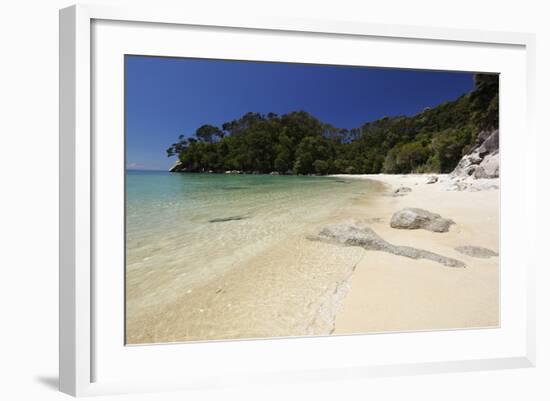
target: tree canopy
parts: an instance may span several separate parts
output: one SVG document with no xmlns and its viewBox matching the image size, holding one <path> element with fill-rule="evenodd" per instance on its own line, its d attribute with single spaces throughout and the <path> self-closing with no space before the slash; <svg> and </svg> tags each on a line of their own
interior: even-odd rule
<svg viewBox="0 0 550 401">
<path fill-rule="evenodd" d="M 404 116 L 385 117 L 352 129 L 338 128 L 322 122 L 305 111 L 297 111 L 279 116 L 274 113 L 264 114 L 249 112 L 239 119 L 224 123 L 221 127 L 206 124 L 198 128 L 193 136 L 186 138 L 183 134 L 167 150 L 167 156 L 179 156 L 180 163 L 179 171 L 195 172 L 237 170 L 244 172 L 295 174 L 374 173 L 451 172 L 462 156 L 472 150 L 480 131 L 498 128 L 498 75 L 476 74 L 472 91 L 451 102 L 446 102 L 410 117 Z"/>
</svg>

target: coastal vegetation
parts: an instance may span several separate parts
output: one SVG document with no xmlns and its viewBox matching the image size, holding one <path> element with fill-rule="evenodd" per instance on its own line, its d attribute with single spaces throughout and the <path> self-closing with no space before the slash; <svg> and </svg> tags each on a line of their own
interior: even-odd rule
<svg viewBox="0 0 550 401">
<path fill-rule="evenodd" d="M 179 161 L 173 171 L 198 172 L 216 172 L 235 171 L 249 173 L 308 174 L 324 175 L 341 173 L 352 174 L 397 173 L 449 173 L 456 167 L 461 158 L 474 148 L 480 132 L 498 129 L 498 75 L 476 74 L 474 78 L 474 89 L 453 101 L 448 101 L 412 116 L 399 116 L 387 117 L 364 123 L 361 127 L 349 129 L 335 127 L 319 120 L 305 111 L 297 111 L 282 115 L 250 112 L 238 119 L 225 123 L 220 127 L 207 124 L 198 128 L 193 136 L 182 135 L 167 150 L 167 156 L 177 156 Z"/>
</svg>

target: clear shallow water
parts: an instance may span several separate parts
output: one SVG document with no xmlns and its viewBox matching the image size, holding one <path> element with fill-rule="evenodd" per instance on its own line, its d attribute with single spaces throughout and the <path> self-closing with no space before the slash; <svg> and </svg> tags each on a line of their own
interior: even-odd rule
<svg viewBox="0 0 550 401">
<path fill-rule="evenodd" d="M 368 184 L 364 181 L 343 180 L 329 177 L 310 177 L 254 175 L 193 174 L 141 171 L 128 171 L 126 178 L 126 247 L 127 315 L 130 322 L 129 329 L 145 324 L 155 325 L 172 339 L 203 339 L 201 335 L 211 338 L 239 337 L 247 333 L 239 333 L 234 324 L 225 336 L 222 323 L 204 335 L 199 323 L 189 322 L 195 312 L 183 309 L 207 302 L 213 310 L 218 306 L 200 296 L 200 290 L 217 281 L 219 287 L 224 285 L 223 277 L 251 263 L 265 267 L 265 274 L 272 274 L 278 263 L 290 266 L 310 244 L 300 242 L 349 205 L 350 200 L 368 192 Z M 280 270 L 280 276 L 268 279 L 256 271 L 257 291 L 262 291 L 261 285 L 278 285 L 282 288 L 290 288 L 288 279 L 296 286 L 294 290 L 308 294 L 310 284 L 325 289 L 334 283 L 320 283 L 303 276 L 304 281 L 297 284 L 297 276 Z M 168 321 L 160 322 L 157 317 L 154 323 L 144 315 L 160 316 L 168 310 L 173 310 L 167 319 L 174 319 L 174 314 L 186 315 L 186 334 L 179 337 L 175 330 L 182 330 L 181 324 L 170 325 Z M 251 297 L 241 308 L 257 309 Z M 314 269 L 322 269 L 323 260 L 316 259 Z M 277 308 L 278 300 L 274 299 L 265 308 Z M 239 314 L 249 321 L 253 312 Z M 292 322 L 293 311 L 289 310 L 287 318 Z M 210 319 L 223 319 L 212 312 Z M 182 307 L 180 302 L 185 295 L 188 299 Z M 199 305 L 196 309 L 203 314 L 204 308 Z M 195 332 L 190 334 L 189 327 L 195 327 Z M 302 294 L 289 295 L 298 299 Z M 280 277 L 287 277 L 287 282 L 282 282 Z M 214 290 L 217 300 L 220 290 Z M 284 327 L 277 328 L 284 334 Z"/>
<path fill-rule="evenodd" d="M 364 189 L 365 183 L 321 177 L 250 175 L 195 174 L 136 171 L 128 171 L 126 182 L 126 195 L 127 270 L 146 266 L 164 268 L 175 265 L 193 268 L 192 255 L 208 252 L 210 261 L 216 256 L 225 257 L 234 245 L 238 248 L 276 238 L 300 228 L 342 204 L 348 199 Z M 174 254 L 180 254 L 183 258 L 173 259 Z M 226 221 L 211 222 L 211 220 L 235 219 Z"/>
</svg>

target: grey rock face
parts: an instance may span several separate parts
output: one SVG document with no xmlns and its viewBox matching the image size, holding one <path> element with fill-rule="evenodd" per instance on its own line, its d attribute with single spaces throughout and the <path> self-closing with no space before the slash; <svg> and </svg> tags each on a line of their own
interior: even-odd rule
<svg viewBox="0 0 550 401">
<path fill-rule="evenodd" d="M 405 208 L 393 214 L 390 224 L 391 228 L 402 229 L 425 229 L 434 232 L 442 233 L 443 232 L 448 232 L 450 225 L 455 224 L 452 220 L 441 217 L 439 214 L 433 213 L 423 209 L 415 208 Z"/>
<path fill-rule="evenodd" d="M 416 259 L 426 259 L 434 261 L 448 267 L 465 267 L 464 263 L 458 260 L 424 250 L 406 246 L 395 245 L 388 242 L 382 238 L 369 227 L 352 222 L 341 223 L 325 227 L 317 236 L 310 239 L 333 243 L 336 243 L 348 246 L 359 246 L 367 250 L 371 250 L 387 252 L 396 255 Z"/>
<path fill-rule="evenodd" d="M 478 150 L 481 156 L 483 157 L 488 154 L 492 153 L 499 150 L 499 133 L 498 129 L 493 131 L 483 131 L 478 134 L 477 143 L 478 141 L 479 146 Z"/>
<path fill-rule="evenodd" d="M 499 177 L 499 153 L 487 155 L 477 167 L 474 172 L 474 178 L 495 178 Z"/>
<path fill-rule="evenodd" d="M 455 250 L 459 252 L 473 257 L 482 258 L 489 258 L 494 256 L 498 256 L 498 253 L 486 248 L 481 247 L 477 246 L 460 246 L 455 248 Z"/>
<path fill-rule="evenodd" d="M 464 177 L 471 176 L 474 172 L 479 164 L 482 160 L 482 159 L 477 152 L 475 152 L 468 155 L 463 156 L 456 167 L 451 174 L 450 173 L 451 178 L 458 177 Z"/>
<path fill-rule="evenodd" d="M 495 178 L 499 177 L 499 130 L 492 131 L 483 131 L 478 134 L 477 142 L 477 146 L 470 154 L 463 156 L 455 169 L 451 174 L 451 178 L 472 176 L 475 178 Z"/>
</svg>

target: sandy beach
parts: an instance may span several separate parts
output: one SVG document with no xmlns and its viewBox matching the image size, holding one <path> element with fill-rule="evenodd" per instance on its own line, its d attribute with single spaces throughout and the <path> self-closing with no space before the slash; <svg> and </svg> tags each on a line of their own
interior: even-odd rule
<svg viewBox="0 0 550 401">
<path fill-rule="evenodd" d="M 127 271 L 127 343 L 134 344 L 224 339 L 281 337 L 483 327 L 493 327 L 499 325 L 499 256 L 487 258 L 472 257 L 454 250 L 460 246 L 478 246 L 499 252 L 499 196 L 498 179 L 476 181 L 473 186 L 456 190 L 456 184 L 445 175 L 439 175 L 437 183 L 427 184 L 429 175 L 355 175 L 336 177 L 345 181 L 354 180 L 346 201 L 341 203 L 328 202 L 323 213 L 305 214 L 295 228 L 261 245 L 241 246 L 238 252 L 225 258 L 228 268 L 192 284 L 175 262 L 172 267 L 151 270 L 140 265 Z M 314 239 L 326 226 L 351 222 L 367 225 L 384 240 L 397 246 L 413 247 L 460 261 L 466 267 L 449 267 L 429 259 L 414 259 L 385 252 L 320 241 Z M 455 221 L 448 232 L 441 233 L 418 229 L 396 229 L 389 226 L 393 212 L 409 207 L 425 209 Z M 252 219 L 225 223 L 234 225 L 243 224 L 242 233 L 251 230 L 257 223 Z M 395 194 L 396 189 L 404 186 L 410 188 L 409 192 Z M 366 180 L 364 190 L 357 180 Z M 226 225 L 219 228 L 226 230 L 232 226 Z"/>
<path fill-rule="evenodd" d="M 363 208 L 357 204 L 357 215 L 369 221 L 371 226 L 381 237 L 394 243 L 428 250 L 461 260 L 466 264 L 466 268 L 446 268 L 437 263 L 422 259 L 414 260 L 382 252 L 368 251 L 357 265 L 350 281 L 350 289 L 335 320 L 335 334 L 373 332 L 484 327 L 499 326 L 499 257 L 476 258 L 459 253 L 454 247 L 469 245 L 484 247 L 499 252 L 499 189 L 491 189 L 458 191 L 449 189 L 449 177 L 441 174 L 437 183 L 427 184 L 427 175 L 363 175 L 352 178 L 377 180 L 387 185 L 391 191 L 403 186 L 413 189 L 404 196 L 388 197 L 373 195 L 367 201 L 370 206 Z M 400 230 L 391 228 L 389 222 L 393 212 L 406 207 L 423 208 L 456 221 L 448 233 L 436 233 L 425 230 Z M 498 186 L 498 179 L 484 181 L 484 186 Z"/>
</svg>

